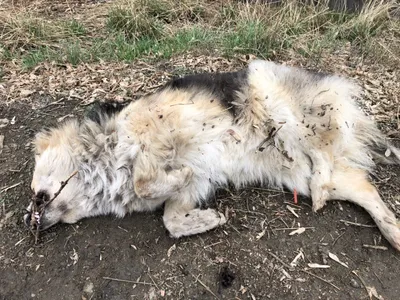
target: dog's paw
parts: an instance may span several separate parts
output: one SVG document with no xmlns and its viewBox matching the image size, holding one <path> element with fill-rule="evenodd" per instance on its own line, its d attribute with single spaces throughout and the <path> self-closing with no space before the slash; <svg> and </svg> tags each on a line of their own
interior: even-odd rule
<svg viewBox="0 0 400 300">
<path fill-rule="evenodd" d="M 164 218 L 164 222 L 165 226 L 169 232 L 172 237 L 177 238 L 184 236 L 188 236 L 197 234 L 202 233 L 217 227 L 226 223 L 226 219 L 224 215 L 220 213 L 213 209 L 208 209 L 204 210 L 198 209 L 194 209 L 184 214 L 175 215 L 172 217 Z"/>
<path fill-rule="evenodd" d="M 324 207 L 326 203 L 329 198 L 329 192 L 327 188 L 319 187 L 315 189 L 314 189 L 311 194 L 312 202 L 312 208 L 314 212 L 316 212 Z"/>
</svg>

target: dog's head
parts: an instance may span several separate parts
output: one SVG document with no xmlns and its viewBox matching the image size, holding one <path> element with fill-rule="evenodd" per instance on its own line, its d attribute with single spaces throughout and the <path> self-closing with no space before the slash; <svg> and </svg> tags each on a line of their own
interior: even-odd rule
<svg viewBox="0 0 400 300">
<path fill-rule="evenodd" d="M 69 176 L 77 170 L 77 164 L 74 157 L 74 152 L 76 151 L 79 125 L 75 122 L 70 122 L 59 128 L 37 134 L 34 142 L 35 148 L 35 167 L 31 185 L 34 196 L 27 208 L 28 213 L 24 217 L 25 222 L 29 227 L 31 224 L 31 218 L 39 216 L 32 216 L 34 206 L 39 208 L 44 208 L 43 213 L 38 223 L 40 230 L 44 230 L 55 224 L 60 222 L 67 223 L 75 223 L 87 214 L 83 199 L 82 190 L 79 183 L 79 175 L 72 178 L 55 199 L 51 201 L 59 190 L 62 182 L 68 179 Z"/>
</svg>

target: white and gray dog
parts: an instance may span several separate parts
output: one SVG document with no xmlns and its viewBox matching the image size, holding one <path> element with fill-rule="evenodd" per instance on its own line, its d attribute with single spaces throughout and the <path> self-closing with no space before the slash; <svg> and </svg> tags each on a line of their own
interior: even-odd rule
<svg viewBox="0 0 400 300">
<path fill-rule="evenodd" d="M 337 76 L 314 73 L 265 61 L 255 60 L 245 70 L 231 73 L 193 75 L 173 80 L 155 93 L 143 97 L 112 113 L 101 112 L 92 118 L 87 117 L 82 122 L 70 121 L 57 128 L 39 133 L 35 138 L 36 163 L 31 186 L 40 205 L 54 197 L 62 182 L 74 171 L 78 171 L 56 199 L 46 207 L 40 221 L 40 229 L 45 229 L 59 222 L 73 223 L 83 218 L 111 213 L 121 217 L 133 211 L 152 211 L 164 204 L 163 223 L 173 237 L 187 236 L 207 231 L 227 222 L 224 215 L 213 209 L 200 209 L 199 204 L 204 203 L 217 188 L 231 183 L 237 188 L 256 183 L 284 187 L 291 191 L 295 190 L 302 195 L 311 197 L 314 211 L 321 209 L 328 200 L 347 200 L 361 206 L 370 214 L 385 237 L 396 249 L 400 251 L 400 229 L 394 213 L 389 210 L 367 177 L 376 162 L 400 163 L 400 151 L 388 143 L 372 121 L 357 108 L 356 100 L 361 94 L 359 87 L 347 80 Z M 30 223 L 31 214 L 25 214 L 25 223 Z"/>
</svg>

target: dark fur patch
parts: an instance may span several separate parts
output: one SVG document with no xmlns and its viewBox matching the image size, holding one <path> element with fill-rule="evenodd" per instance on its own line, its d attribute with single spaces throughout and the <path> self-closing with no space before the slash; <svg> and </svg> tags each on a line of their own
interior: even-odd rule
<svg viewBox="0 0 400 300">
<path fill-rule="evenodd" d="M 64 214 L 65 213 L 69 210 L 68 207 L 69 206 L 65 203 L 63 202 L 58 205 L 58 210 L 62 213 Z"/>
<path fill-rule="evenodd" d="M 130 102 L 129 101 L 127 102 L 122 102 L 124 103 L 116 102 L 95 102 L 86 112 L 85 117 L 95 122 L 101 126 L 104 121 L 104 120 L 113 116 L 117 114 L 127 106 Z"/>
<path fill-rule="evenodd" d="M 224 73 L 216 73 L 212 74 L 208 73 L 196 74 L 174 79 L 168 83 L 162 88 L 183 89 L 194 89 L 210 91 L 223 105 L 227 109 L 235 116 L 236 114 L 235 107 L 232 103 L 236 98 L 236 92 L 241 90 L 247 83 L 247 70 L 241 70 L 243 71 Z M 214 99 L 210 99 L 212 102 Z"/>
</svg>

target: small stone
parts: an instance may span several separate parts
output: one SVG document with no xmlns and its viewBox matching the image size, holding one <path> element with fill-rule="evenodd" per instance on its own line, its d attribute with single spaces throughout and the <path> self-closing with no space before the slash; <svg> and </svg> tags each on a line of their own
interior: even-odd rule
<svg viewBox="0 0 400 300">
<path fill-rule="evenodd" d="M 354 288 L 361 288 L 360 284 L 354 279 L 352 278 L 350 282 L 350 285 Z"/>
<path fill-rule="evenodd" d="M 84 292 L 90 295 L 93 294 L 94 286 L 94 285 L 91 281 L 87 281 L 84 286 L 83 291 Z"/>
</svg>

